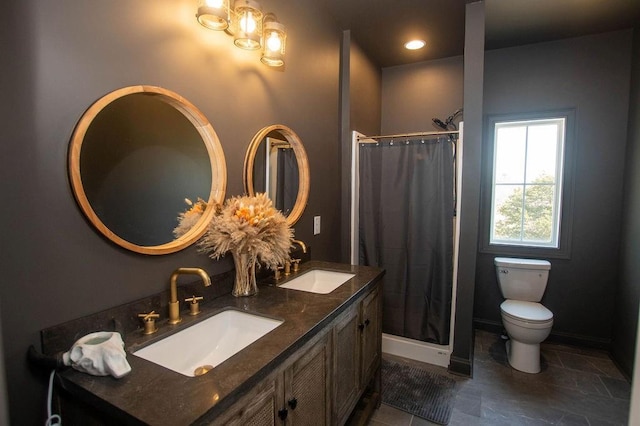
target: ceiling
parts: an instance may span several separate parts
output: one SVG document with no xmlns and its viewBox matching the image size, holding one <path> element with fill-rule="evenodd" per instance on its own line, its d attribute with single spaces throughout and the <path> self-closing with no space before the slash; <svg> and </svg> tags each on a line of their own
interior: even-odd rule
<svg viewBox="0 0 640 426">
<path fill-rule="evenodd" d="M 466 0 L 319 0 L 335 18 L 342 29 L 349 29 L 353 39 L 381 68 L 462 55 L 464 46 L 464 18 Z M 486 31 L 485 44 L 487 49 L 501 48 L 629 28 L 640 23 L 640 0 L 485 0 Z M 405 41 L 412 38 L 422 38 L 428 45 L 420 51 L 408 51 L 402 47 Z"/>
</svg>

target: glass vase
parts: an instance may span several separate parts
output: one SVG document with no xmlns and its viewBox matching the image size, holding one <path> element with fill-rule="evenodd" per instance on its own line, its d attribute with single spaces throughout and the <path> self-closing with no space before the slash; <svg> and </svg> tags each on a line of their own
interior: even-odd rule
<svg viewBox="0 0 640 426">
<path fill-rule="evenodd" d="M 235 267 L 235 280 L 232 295 L 236 297 L 251 296 L 257 294 L 258 291 L 255 272 L 256 260 L 255 256 L 245 252 L 233 252 L 233 256 Z"/>
</svg>

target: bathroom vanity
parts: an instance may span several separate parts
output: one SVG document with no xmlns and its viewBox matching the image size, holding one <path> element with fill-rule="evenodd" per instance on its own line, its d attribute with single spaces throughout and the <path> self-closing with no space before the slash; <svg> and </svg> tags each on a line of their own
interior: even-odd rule
<svg viewBox="0 0 640 426">
<path fill-rule="evenodd" d="M 140 329 L 128 333 L 124 337 L 131 373 L 120 379 L 109 377 L 96 377 L 70 369 L 59 372 L 58 380 L 62 419 L 69 424 L 98 424 L 200 425 L 217 424 L 248 425 L 312 424 L 343 425 L 355 411 L 365 416 L 368 409 L 380 403 L 381 330 L 381 288 L 384 271 L 377 268 L 313 261 L 301 265 L 299 271 L 276 282 L 271 279 L 262 281 L 257 297 L 240 298 L 224 295 L 203 303 L 200 314 L 194 317 L 187 316 L 188 306 L 182 305 L 183 322 L 174 326 L 166 323 L 166 312 L 158 323 L 158 332 L 146 337 Z M 283 321 L 279 326 L 203 375 L 189 377 L 134 355 L 135 351 L 229 308 Z M 351 273 L 355 276 L 328 294 L 322 294 L 278 287 L 313 269 Z M 365 400 L 370 404 L 357 404 Z"/>
</svg>

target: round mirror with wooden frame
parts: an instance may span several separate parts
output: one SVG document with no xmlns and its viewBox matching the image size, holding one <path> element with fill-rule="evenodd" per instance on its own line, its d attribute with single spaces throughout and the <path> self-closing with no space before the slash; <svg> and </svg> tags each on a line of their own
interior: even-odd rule
<svg viewBox="0 0 640 426">
<path fill-rule="evenodd" d="M 153 255 L 168 254 L 184 249 L 202 236 L 215 212 L 215 205 L 224 202 L 227 179 L 226 163 L 221 144 L 213 128 L 205 116 L 191 103 L 176 93 L 159 87 L 139 85 L 122 88 L 105 95 L 89 107 L 75 127 L 69 147 L 69 176 L 74 195 L 81 209 L 92 225 L 107 238 L 122 247 L 135 252 Z M 173 231 L 178 224 L 178 215 L 188 208 L 185 198 L 196 202 L 199 197 L 207 202 L 207 207 L 199 220 L 185 233 L 176 238 Z"/>
<path fill-rule="evenodd" d="M 265 192 L 274 203 L 275 207 L 283 212 L 289 225 L 293 226 L 301 216 L 307 204 L 310 185 L 310 175 L 307 155 L 302 142 L 298 135 L 289 127 L 279 124 L 275 124 L 263 128 L 254 136 L 247 150 L 244 162 L 244 171 L 243 176 L 245 192 L 252 196 L 260 192 Z"/>
</svg>

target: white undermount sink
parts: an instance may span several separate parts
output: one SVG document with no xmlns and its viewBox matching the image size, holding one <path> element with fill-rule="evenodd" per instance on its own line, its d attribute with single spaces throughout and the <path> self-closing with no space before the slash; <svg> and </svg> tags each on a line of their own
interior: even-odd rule
<svg viewBox="0 0 640 426">
<path fill-rule="evenodd" d="M 277 287 L 323 294 L 328 294 L 355 276 L 355 274 L 317 269 L 313 269 Z"/>
<path fill-rule="evenodd" d="M 192 377 L 202 375 L 265 335 L 280 325 L 283 321 L 269 318 L 237 310 L 231 309 L 219 313 L 139 350 L 132 353 L 137 356 L 187 376 Z"/>
</svg>

